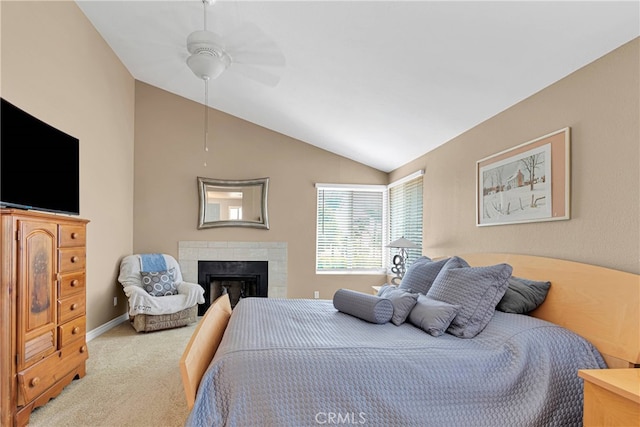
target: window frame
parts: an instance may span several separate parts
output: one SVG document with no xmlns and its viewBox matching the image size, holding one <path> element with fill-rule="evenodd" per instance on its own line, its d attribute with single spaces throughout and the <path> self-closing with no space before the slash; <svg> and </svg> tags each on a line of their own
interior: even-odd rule
<svg viewBox="0 0 640 427">
<path fill-rule="evenodd" d="M 386 256 L 384 249 L 384 243 L 387 239 L 386 230 L 388 207 L 388 191 L 386 185 L 366 184 L 344 184 L 322 183 L 316 183 L 316 232 L 315 253 L 316 257 L 315 264 L 315 270 L 316 274 L 325 275 L 351 275 L 355 274 L 366 275 L 383 275 L 387 273 Z M 319 237 L 320 219 L 319 214 L 320 190 L 334 191 L 355 192 L 372 192 L 381 193 L 382 197 L 381 216 L 381 239 L 380 268 L 353 268 L 331 269 L 318 269 L 320 240 Z"/>
</svg>

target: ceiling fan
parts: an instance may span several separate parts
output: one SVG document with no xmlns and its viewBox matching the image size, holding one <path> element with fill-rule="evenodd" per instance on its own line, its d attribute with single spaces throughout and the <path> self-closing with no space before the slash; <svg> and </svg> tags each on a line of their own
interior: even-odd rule
<svg viewBox="0 0 640 427">
<path fill-rule="evenodd" d="M 207 7 L 212 5 L 216 0 L 202 0 L 204 12 L 204 29 L 191 32 L 187 38 L 187 50 L 191 54 L 186 61 L 187 65 L 196 76 L 204 81 L 205 85 L 204 104 L 205 108 L 204 151 L 208 153 L 208 81 L 217 78 L 231 66 L 235 71 L 251 79 L 269 86 L 276 86 L 279 81 L 279 76 L 256 66 L 284 66 L 286 62 L 284 56 L 275 43 L 270 39 L 254 24 L 245 23 L 229 33 L 224 37 L 207 29 Z"/>
<path fill-rule="evenodd" d="M 275 43 L 255 25 L 246 22 L 223 36 L 207 29 L 207 7 L 212 5 L 216 0 L 202 0 L 204 8 L 204 29 L 192 32 L 187 39 L 187 50 L 191 54 L 187 59 L 187 65 L 196 76 L 204 80 L 215 79 L 230 67 L 235 72 L 269 86 L 275 86 L 279 81 L 279 75 L 258 67 L 262 66 L 273 67 L 281 67 L 285 65 L 286 61 L 284 56 Z"/>
</svg>

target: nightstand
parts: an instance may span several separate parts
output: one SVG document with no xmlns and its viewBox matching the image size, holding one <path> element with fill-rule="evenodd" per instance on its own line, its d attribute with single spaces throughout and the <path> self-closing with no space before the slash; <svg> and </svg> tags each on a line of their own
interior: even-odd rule
<svg viewBox="0 0 640 427">
<path fill-rule="evenodd" d="M 584 427 L 595 426 L 640 426 L 640 369 L 592 369 L 588 370 L 579 370 L 578 375 L 584 379 L 584 406 L 583 423 Z"/>
</svg>

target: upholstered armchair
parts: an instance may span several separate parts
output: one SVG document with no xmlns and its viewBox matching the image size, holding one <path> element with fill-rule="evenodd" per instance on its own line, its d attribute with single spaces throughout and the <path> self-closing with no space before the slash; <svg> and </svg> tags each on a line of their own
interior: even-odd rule
<svg viewBox="0 0 640 427">
<path fill-rule="evenodd" d="M 197 305 L 204 303 L 204 289 L 198 284 L 183 281 L 179 264 L 171 255 L 163 254 L 136 254 L 127 256 L 121 261 L 118 281 L 123 287 L 128 300 L 130 321 L 135 330 L 145 332 L 188 325 L 197 320 Z"/>
</svg>

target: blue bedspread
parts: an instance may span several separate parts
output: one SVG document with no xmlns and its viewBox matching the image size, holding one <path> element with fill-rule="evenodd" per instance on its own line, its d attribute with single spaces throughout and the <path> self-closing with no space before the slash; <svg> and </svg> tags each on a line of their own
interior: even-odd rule
<svg viewBox="0 0 640 427">
<path fill-rule="evenodd" d="M 601 356 L 590 343 L 566 329 L 532 317 L 496 312 L 486 329 L 473 339 L 461 339 L 448 334 L 435 338 L 409 324 L 396 326 L 391 323 L 376 325 L 336 311 L 330 301 L 318 300 L 248 298 L 240 301 L 235 308 L 222 342 L 201 382 L 195 405 L 187 421 L 186 426 L 314 426 L 325 424 L 353 424 L 373 426 L 580 426 L 582 422 L 582 383 L 577 374 L 578 369 L 606 367 Z"/>
</svg>

